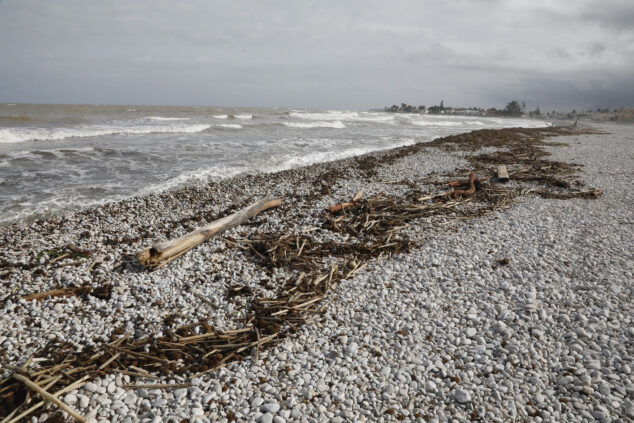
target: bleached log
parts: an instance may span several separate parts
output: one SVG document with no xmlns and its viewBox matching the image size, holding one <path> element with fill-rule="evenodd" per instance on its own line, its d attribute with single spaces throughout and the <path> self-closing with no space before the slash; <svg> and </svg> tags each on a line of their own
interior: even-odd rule
<svg viewBox="0 0 634 423">
<path fill-rule="evenodd" d="M 156 244 L 138 254 L 137 258 L 140 264 L 144 266 L 157 268 L 176 258 L 200 244 L 204 241 L 212 236 L 217 235 L 227 230 L 235 227 L 250 218 L 265 210 L 279 206 L 281 203 L 281 199 L 274 199 L 264 198 L 255 203 L 219 220 L 210 223 L 176 239 Z"/>
<path fill-rule="evenodd" d="M 507 169 L 505 165 L 499 165 L 497 171 L 497 177 L 500 182 L 507 182 L 509 179 L 509 177 Z"/>
</svg>

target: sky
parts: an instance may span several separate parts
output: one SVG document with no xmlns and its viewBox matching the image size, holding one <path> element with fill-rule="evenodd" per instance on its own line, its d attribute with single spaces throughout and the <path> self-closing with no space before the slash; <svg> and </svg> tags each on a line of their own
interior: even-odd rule
<svg viewBox="0 0 634 423">
<path fill-rule="evenodd" d="M 541 111 L 634 106 L 634 1 L 626 0 L 523 1 L 483 0 L 386 1 L 364 0 L 277 1 L 273 0 L 191 0 L 187 1 L 137 0 L 0 0 L 0 102 L 39 103 L 212 105 L 225 106 L 306 107 L 333 109 L 366 109 L 401 103 L 454 106 L 502 107 L 511 100 L 524 101 L 530 111 L 539 105 Z"/>
</svg>

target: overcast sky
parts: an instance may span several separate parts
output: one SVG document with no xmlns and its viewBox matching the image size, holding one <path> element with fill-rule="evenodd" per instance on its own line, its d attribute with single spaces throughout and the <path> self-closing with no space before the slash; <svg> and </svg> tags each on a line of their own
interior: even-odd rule
<svg viewBox="0 0 634 423">
<path fill-rule="evenodd" d="M 510 100 L 525 101 L 530 110 L 540 105 L 540 110 L 634 106 L 634 0 L 517 1 L 475 0 L 402 1 L 398 0 L 241 1 L 81 0 L 0 0 L 0 102 L 223 105 L 228 106 L 270 106 L 367 109 L 402 102 L 431 105 L 444 101 L 445 105 L 502 107 Z"/>
</svg>

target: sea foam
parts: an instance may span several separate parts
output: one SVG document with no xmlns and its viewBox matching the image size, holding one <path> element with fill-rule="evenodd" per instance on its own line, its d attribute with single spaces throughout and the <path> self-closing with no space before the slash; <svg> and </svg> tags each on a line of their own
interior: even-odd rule
<svg viewBox="0 0 634 423">
<path fill-rule="evenodd" d="M 62 139 L 84 137 L 95 137 L 113 135 L 127 135 L 161 133 L 192 133 L 201 132 L 211 127 L 211 125 L 202 124 L 180 125 L 151 125 L 124 127 L 108 126 L 91 126 L 60 128 L 51 129 L 37 128 L 0 128 L 0 143 L 16 143 L 29 141 L 62 140 Z"/>
<path fill-rule="evenodd" d="M 346 127 L 341 121 L 323 121 L 321 122 L 305 122 L 307 123 L 299 122 L 283 122 L 283 125 L 294 128 L 329 128 L 342 129 Z"/>
</svg>

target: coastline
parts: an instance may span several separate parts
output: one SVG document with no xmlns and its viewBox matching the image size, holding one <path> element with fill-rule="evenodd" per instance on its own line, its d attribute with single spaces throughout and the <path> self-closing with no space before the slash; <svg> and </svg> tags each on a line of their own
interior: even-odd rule
<svg viewBox="0 0 634 423">
<path fill-rule="evenodd" d="M 552 139 L 550 160 L 577 161 L 586 166 L 578 176 L 605 193 L 599 200 L 524 198 L 504 210 L 471 220 L 421 219 L 402 233 L 419 244 L 411 252 L 371 261 L 351 279 L 341 281 L 325 314 L 259 357 L 237 361 L 200 380 L 180 397 L 171 391 L 141 395 L 125 403 L 126 412 L 166 417 L 181 410 L 190 419 L 200 408 L 207 417 L 261 419 L 269 412 L 290 420 L 298 414 L 320 420 L 339 417 L 356 420 L 395 419 L 468 418 L 475 412 L 483 418 L 525 418 L 538 415 L 558 420 L 582 415 L 573 392 L 578 385 L 599 393 L 601 383 L 613 384 L 612 392 L 632 392 L 627 382 L 631 371 L 631 312 L 625 308 L 631 294 L 632 260 L 624 256 L 632 240 L 631 226 L 619 223 L 619 212 L 631 223 L 633 198 L 624 187 L 632 145 L 630 128 L 615 129 L 616 135 L 581 134 Z M 49 341 L 60 340 L 88 347 L 110 341 L 117 327 L 138 336 L 162 332 L 167 316 L 177 313 L 172 325 L 187 325 L 203 317 L 219 329 L 234 329 L 245 312 L 246 299 L 226 300 L 226 291 L 235 283 L 246 284 L 265 297 L 274 295 L 274 287 L 259 285 L 261 279 L 280 280 L 290 275 L 283 268 L 270 274 L 246 252 L 221 239 L 213 239 L 155 273 L 116 270 L 124 257 L 135 254 L 154 240 L 169 240 L 268 194 L 284 197 L 283 205 L 224 235 L 231 240 L 247 237 L 255 233 L 298 232 L 319 226 L 324 208 L 349 199 L 361 188 L 366 195 L 408 196 L 413 192 L 440 192 L 448 174 L 464 179 L 470 171 L 469 157 L 505 149 L 504 145 L 465 151 L 431 142 L 270 174 L 237 177 L 199 187 L 191 187 L 126 200 L 53 218 L 0 227 L 1 243 L 12 247 L 3 252 L 2 325 L 2 343 L 11 364 L 19 364 Z M 14 298 L 63 286 L 99 285 L 112 284 L 110 299 L 69 297 L 27 302 Z M 106 417 L 123 387 L 97 395 L 81 389 L 98 416 Z M 62 251 L 69 244 L 92 252 L 91 258 L 63 267 L 68 260 L 49 265 L 52 250 Z M 628 414 L 625 398 L 618 407 L 595 398 L 596 411 L 618 416 Z M 603 360 L 601 352 L 613 341 L 624 346 L 620 359 Z M 128 383 L 124 375 L 102 377 L 97 388 Z M 350 236 L 319 230 L 315 236 L 346 243 Z M 583 334 L 566 324 L 567 314 L 586 322 Z M 601 148 L 599 139 L 607 139 L 628 153 Z M 600 173 L 606 163 L 620 163 L 620 173 Z M 46 316 L 46 327 L 27 323 L 32 316 Z M 587 305 L 585 295 L 603 296 L 595 302 L 611 306 Z M 273 401 L 280 406 L 274 412 L 260 407 Z M 602 228 L 609 227 L 614 239 L 603 239 Z M 518 391 L 526 401 L 518 407 L 513 392 Z M 502 258 L 510 258 L 510 265 L 493 267 Z M 592 294 L 595 285 L 606 285 L 599 294 Z M 145 398 L 151 398 L 149 410 L 142 411 Z M 553 343 L 540 347 L 543 337 Z M 584 345 L 595 353 L 583 354 Z"/>
</svg>

